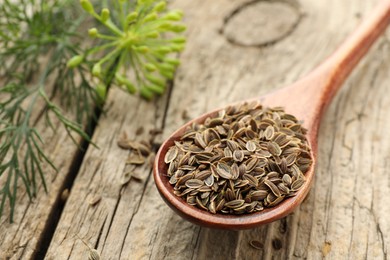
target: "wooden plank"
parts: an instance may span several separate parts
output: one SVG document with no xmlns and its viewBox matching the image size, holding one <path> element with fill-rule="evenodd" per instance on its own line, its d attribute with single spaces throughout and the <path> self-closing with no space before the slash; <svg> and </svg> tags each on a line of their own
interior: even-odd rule
<svg viewBox="0 0 390 260">
<path fill-rule="evenodd" d="M 83 241 L 94 247 L 97 243 L 99 249 L 102 253 L 102 257 L 120 255 L 121 250 L 125 247 L 124 240 L 128 234 L 128 226 L 139 209 L 139 203 L 146 193 L 145 189 L 150 177 L 150 164 L 135 169 L 135 173 L 140 177 L 140 181 L 131 180 L 127 185 L 123 185 L 123 174 L 128 170 L 125 165 L 129 152 L 117 147 L 117 139 L 126 131 L 129 139 L 146 140 L 151 139 L 150 130 L 161 128 L 161 119 L 156 121 L 157 110 L 164 110 L 164 99 L 157 103 L 143 101 L 138 98 L 123 94 L 122 90 L 112 89 L 109 94 L 109 99 L 104 115 L 101 119 L 92 139 L 101 149 L 89 149 L 76 180 L 47 254 L 48 259 L 80 258 L 87 253 L 88 249 L 82 242 Z M 89 205 L 88 200 L 96 196 L 101 196 L 101 201 L 95 206 Z M 142 126 L 143 134 L 135 135 Z"/>
<path fill-rule="evenodd" d="M 93 138 L 102 149 L 89 149 L 59 223 L 48 252 L 47 259 L 79 259 L 88 255 L 88 249 L 77 236 L 99 251 L 103 259 L 318 259 L 341 259 L 387 258 L 389 249 L 390 227 L 387 220 L 390 210 L 386 197 L 390 190 L 390 175 L 387 165 L 390 144 L 387 132 L 390 122 L 386 116 L 390 104 L 387 89 L 390 79 L 386 74 L 390 65 L 390 42 L 382 38 L 357 69 L 333 102 L 323 122 L 320 132 L 318 167 L 314 187 L 300 209 L 286 218 L 268 225 L 251 230 L 236 232 L 201 228 L 181 219 L 164 204 L 155 187 L 148 167 L 136 169 L 143 178 L 141 182 L 131 181 L 125 188 L 121 184 L 121 176 L 125 171 L 127 153 L 118 148 L 115 141 L 124 130 L 134 139 L 150 139 L 157 144 L 190 118 L 195 117 L 213 108 L 224 106 L 231 102 L 251 98 L 292 82 L 310 70 L 334 50 L 357 24 L 361 16 L 368 12 L 375 4 L 367 1 L 303 0 L 299 2 L 303 16 L 295 29 L 281 41 L 264 47 L 243 47 L 228 41 L 223 32 L 226 18 L 248 2 L 223 0 L 207 1 L 195 1 L 175 0 L 173 6 L 185 10 L 188 27 L 188 46 L 182 56 L 182 64 L 175 79 L 172 95 L 155 103 L 144 103 L 124 96 L 116 90 L 110 92 L 107 115 L 101 120 Z M 102 201 L 92 208 L 86 201 L 97 194 L 102 196 Z M 155 138 L 149 135 L 148 130 L 163 127 L 163 135 Z M 263 247 L 257 250 L 248 244 L 255 239 Z M 145 133 L 135 136 L 136 130 L 142 125 Z M 161 111 L 165 109 L 165 101 L 169 101 L 166 118 Z M 256 17 L 247 17 L 248 24 L 262 16 Z M 258 26 L 252 30 L 262 29 Z"/>
</svg>

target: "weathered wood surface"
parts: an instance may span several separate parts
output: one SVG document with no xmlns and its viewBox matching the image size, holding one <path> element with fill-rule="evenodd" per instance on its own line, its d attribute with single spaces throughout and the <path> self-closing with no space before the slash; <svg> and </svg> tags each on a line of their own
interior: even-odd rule
<svg viewBox="0 0 390 260">
<path fill-rule="evenodd" d="M 85 259 L 88 255 L 88 248 L 82 241 L 99 251 L 103 259 L 336 259 L 385 259 L 389 257 L 390 243 L 390 205 L 388 201 L 390 190 L 390 171 L 388 165 L 390 157 L 389 119 L 390 98 L 388 94 L 390 62 L 390 30 L 376 43 L 336 97 L 325 116 L 320 129 L 318 165 L 313 189 L 300 208 L 287 218 L 259 228 L 239 232 L 207 229 L 196 226 L 181 219 L 165 205 L 154 186 L 149 165 L 134 170 L 140 180 L 133 179 L 123 186 L 123 176 L 128 170 L 125 165 L 128 152 L 119 148 L 115 142 L 125 131 L 130 139 L 148 140 L 157 145 L 175 129 L 188 120 L 214 108 L 265 93 L 294 81 L 306 73 L 331 53 L 378 1 L 358 0 L 301 0 L 297 3 L 288 1 L 245 5 L 251 1 L 236 0 L 193 1 L 175 0 L 172 5 L 185 11 L 188 28 L 188 45 L 181 58 L 182 64 L 177 73 L 171 91 L 155 102 L 147 103 L 125 95 L 115 88 L 110 91 L 105 113 L 101 118 L 92 138 L 101 149 L 89 147 L 72 188 L 46 255 L 46 259 Z M 1 236 L 9 242 L 21 230 L 39 230 L 21 235 L 19 246 L 26 241 L 37 241 L 42 235 L 38 221 L 41 212 L 30 210 L 24 216 L 24 224 L 1 225 Z M 42 200 L 59 197 L 60 189 L 50 189 L 50 196 L 42 196 Z M 18 249 L 16 244 L 1 245 L 0 256 L 6 250 Z M 263 35 L 271 43 L 265 46 L 242 46 L 265 44 L 255 38 Z M 249 246 L 251 240 L 258 240 L 262 245 L 261 250 Z M 89 201 L 97 196 L 102 198 L 96 205 L 90 205 Z M 162 135 L 151 135 L 150 130 L 163 130 Z M 59 148 L 62 154 L 73 153 L 65 148 Z M 286 14 L 292 14 L 298 18 L 293 19 Z M 33 254 L 28 254 L 23 258 L 28 259 Z M 43 201 L 40 207 L 46 211 Z M 15 254 L 17 260 L 21 254 Z"/>
</svg>

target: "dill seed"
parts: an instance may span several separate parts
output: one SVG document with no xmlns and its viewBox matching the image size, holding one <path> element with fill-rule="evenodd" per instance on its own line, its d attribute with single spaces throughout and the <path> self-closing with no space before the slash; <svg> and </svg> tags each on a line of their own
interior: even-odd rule
<svg viewBox="0 0 390 260">
<path fill-rule="evenodd" d="M 306 172 L 310 167 L 312 163 L 309 145 L 305 137 L 306 131 L 300 124 L 294 116 L 286 113 L 280 108 L 266 108 L 257 103 L 245 104 L 238 106 L 231 106 L 208 118 L 201 124 L 195 123 L 188 127 L 182 137 L 168 150 L 164 160 L 168 167 L 167 172 L 170 184 L 174 186 L 174 194 L 181 197 L 189 204 L 212 213 L 233 214 L 239 214 L 255 212 L 278 204 L 286 198 L 293 196 L 304 185 Z"/>
</svg>

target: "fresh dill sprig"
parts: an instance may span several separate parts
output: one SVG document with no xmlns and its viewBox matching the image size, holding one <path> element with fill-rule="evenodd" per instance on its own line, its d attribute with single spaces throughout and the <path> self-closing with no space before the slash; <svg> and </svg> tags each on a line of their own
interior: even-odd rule
<svg viewBox="0 0 390 260">
<path fill-rule="evenodd" d="M 87 80 L 89 73 L 82 66 L 76 70 L 70 70 L 67 66 L 67 60 L 80 50 L 79 42 L 75 41 L 76 31 L 84 18 L 75 19 L 77 10 L 71 8 L 70 1 L 24 0 L 23 4 L 5 0 L 0 9 L 0 77 L 2 81 L 0 87 L 0 215 L 1 217 L 8 201 L 10 212 L 10 219 L 12 223 L 19 182 L 22 182 L 30 199 L 36 195 L 39 178 L 43 188 L 47 191 L 42 165 L 47 164 L 56 169 L 43 149 L 44 142 L 35 126 L 37 110 L 41 109 L 42 114 L 47 124 L 55 130 L 50 118 L 50 114 L 54 115 L 73 139 L 71 132 L 76 133 L 89 140 L 80 123 L 92 117 L 97 97 L 96 92 Z M 73 119 L 66 117 L 63 108 L 76 115 Z M 56 104 L 53 100 L 55 96 L 61 95 L 61 104 Z M 48 60 L 43 62 L 44 66 L 40 66 L 39 60 Z M 42 109 L 42 101 L 46 105 Z"/>
<path fill-rule="evenodd" d="M 136 93 L 138 89 L 141 96 L 146 99 L 151 99 L 155 95 L 160 95 L 165 91 L 167 79 L 172 79 L 176 68 L 179 64 L 179 60 L 169 56 L 182 51 L 185 45 L 186 39 L 178 34 L 182 33 L 187 27 L 180 22 L 184 14 L 179 10 L 166 10 L 166 1 L 139 0 L 135 3 L 130 1 L 120 0 L 114 1 L 113 9 L 104 8 L 98 13 L 89 0 L 81 0 L 80 3 L 84 10 L 98 21 L 100 25 L 99 29 L 95 27 L 88 30 L 89 36 L 100 40 L 98 44 L 88 49 L 84 53 L 74 56 L 68 63 L 69 67 L 75 68 L 87 61 L 95 64 L 90 68 L 93 75 L 99 79 L 100 83 L 97 87 L 98 92 L 104 99 L 108 83 L 113 76 L 113 83 L 132 94 Z"/>
</svg>

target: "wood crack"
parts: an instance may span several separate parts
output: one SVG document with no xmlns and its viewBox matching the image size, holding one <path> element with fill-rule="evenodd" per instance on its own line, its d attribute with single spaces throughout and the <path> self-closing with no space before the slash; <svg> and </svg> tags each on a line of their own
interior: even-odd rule
<svg viewBox="0 0 390 260">
<path fill-rule="evenodd" d="M 197 233 L 195 244 L 194 249 L 193 248 L 191 259 L 194 260 L 195 258 L 195 253 L 197 249 L 199 246 L 199 241 L 201 230 L 201 229 L 200 227 Z"/>
<path fill-rule="evenodd" d="M 95 247 L 93 248 L 97 249 L 101 238 L 103 233 L 103 231 L 107 218 L 107 216 L 106 216 L 101 226 L 98 236 L 96 240 Z"/>
<path fill-rule="evenodd" d="M 42 232 L 39 241 L 36 252 L 37 252 L 36 257 L 40 258 L 44 258 L 46 254 L 52 239 L 57 226 L 60 220 L 61 215 L 67 201 L 61 201 L 61 192 L 67 188 L 70 191 L 73 185 L 75 179 L 83 161 L 85 154 L 90 144 L 87 140 L 82 140 L 79 148 L 75 154 L 68 172 L 63 184 L 59 190 L 60 191 L 57 195 L 51 211 L 49 215 L 48 219 Z M 90 136 L 92 136 L 97 123 L 97 121 L 92 121 L 87 124 L 90 126 L 90 129 L 87 133 Z M 95 107 L 95 110 L 93 118 L 99 119 L 102 111 Z"/>
</svg>

